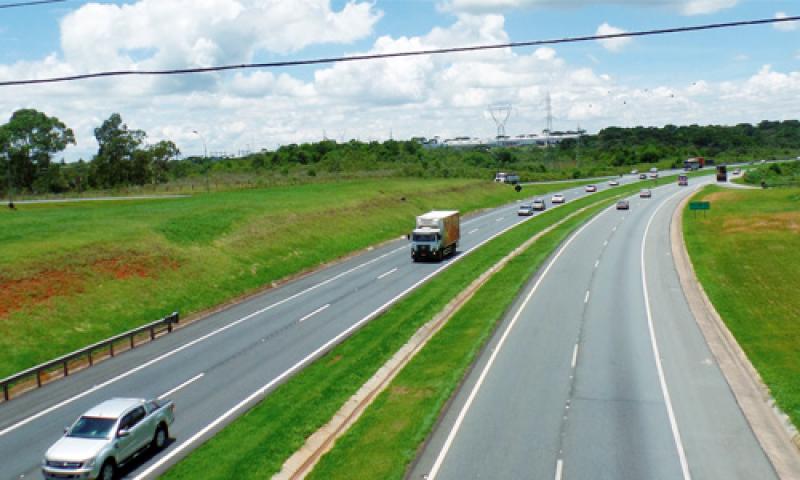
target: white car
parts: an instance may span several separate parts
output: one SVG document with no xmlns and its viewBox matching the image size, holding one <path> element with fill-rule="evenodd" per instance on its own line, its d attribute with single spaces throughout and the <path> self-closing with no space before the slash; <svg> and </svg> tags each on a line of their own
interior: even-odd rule
<svg viewBox="0 0 800 480">
<path fill-rule="evenodd" d="M 171 401 L 149 400 L 133 398 L 115 398 L 101 403 L 84 413 L 46 453 L 42 462 L 42 474 L 46 480 L 59 479 L 94 479 L 111 480 L 115 478 L 118 467 L 132 459 L 141 452 L 149 448 L 156 450 L 164 448 L 168 440 L 168 429 L 174 420 L 174 405 Z"/>
<path fill-rule="evenodd" d="M 611 180 L 607 183 L 611 186 L 619 186 L 619 182 L 616 180 Z"/>
<path fill-rule="evenodd" d="M 585 192 L 590 193 L 595 192 L 597 191 L 597 187 L 594 185 L 586 185 L 585 188 Z"/>
<path fill-rule="evenodd" d="M 562 193 L 558 193 L 553 195 L 551 199 L 551 203 L 556 204 L 562 204 L 566 202 L 565 197 Z"/>
<path fill-rule="evenodd" d="M 533 205 L 529 204 L 523 204 L 521 205 L 520 205 L 517 212 L 518 216 L 530 216 L 534 214 L 534 210 Z"/>
</svg>

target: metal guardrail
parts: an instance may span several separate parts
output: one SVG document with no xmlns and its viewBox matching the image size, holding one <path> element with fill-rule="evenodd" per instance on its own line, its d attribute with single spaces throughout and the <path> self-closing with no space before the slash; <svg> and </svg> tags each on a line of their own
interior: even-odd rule
<svg viewBox="0 0 800 480">
<path fill-rule="evenodd" d="M 0 384 L 2 388 L 4 401 L 10 401 L 12 387 L 30 377 L 35 377 L 36 383 L 36 388 L 40 388 L 44 383 L 42 374 L 51 371 L 58 366 L 66 378 L 70 373 L 70 363 L 85 359 L 90 368 L 95 362 L 94 354 L 99 351 L 107 351 L 110 357 L 115 357 L 115 344 L 127 339 L 132 350 L 136 347 L 136 337 L 148 331 L 151 342 L 157 335 L 164 332 L 171 333 L 173 329 L 173 325 L 179 323 L 179 312 L 173 312 L 162 319 L 123 333 L 52 360 L 30 368 L 1 380 Z M 84 363 L 79 369 L 86 368 Z"/>
</svg>

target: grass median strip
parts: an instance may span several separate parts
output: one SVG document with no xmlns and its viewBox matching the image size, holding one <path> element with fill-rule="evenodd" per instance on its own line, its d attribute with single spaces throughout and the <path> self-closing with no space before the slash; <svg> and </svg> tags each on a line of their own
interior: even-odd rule
<svg viewBox="0 0 800 480">
<path fill-rule="evenodd" d="M 800 348 L 800 276 L 800 210 L 800 188 L 759 190 L 731 190 L 710 186 L 692 199 L 712 202 L 707 216 L 696 216 L 687 211 L 684 216 L 683 226 L 687 249 L 698 278 L 712 303 L 770 390 L 778 405 L 790 418 L 795 426 L 800 428 L 800 364 L 797 359 Z"/>
<path fill-rule="evenodd" d="M 308 478 L 314 479 L 375 478 L 387 479 L 403 477 L 419 446 L 430 433 L 444 405 L 454 392 L 497 324 L 526 283 L 548 257 L 568 235 L 588 219 L 611 203 L 604 202 L 569 219 L 546 234 L 492 277 L 402 371 L 328 454 L 324 456 Z"/>
<path fill-rule="evenodd" d="M 531 236 L 573 212 L 602 198 L 637 190 L 639 185 L 631 185 L 596 194 L 540 215 L 502 235 L 455 264 L 396 304 L 387 312 L 366 325 L 351 337 L 279 387 L 255 407 L 232 423 L 163 476 L 168 479 L 197 478 L 266 478 L 278 472 L 286 459 L 304 444 L 306 438 L 330 420 L 336 411 L 423 325 L 478 276 Z"/>
</svg>

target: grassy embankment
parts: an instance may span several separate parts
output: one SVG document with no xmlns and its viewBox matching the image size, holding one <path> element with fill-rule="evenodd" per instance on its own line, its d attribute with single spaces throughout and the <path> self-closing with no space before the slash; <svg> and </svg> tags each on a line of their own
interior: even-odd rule
<svg viewBox="0 0 800 480">
<path fill-rule="evenodd" d="M 711 187 L 698 194 L 694 200 L 711 201 L 711 209 L 706 217 L 685 212 L 684 231 L 688 250 L 699 279 L 715 307 L 766 383 L 779 405 L 800 428 L 800 342 L 800 244 L 800 188 L 732 191 Z"/>
<path fill-rule="evenodd" d="M 300 271 L 307 270 L 373 244 L 401 236 L 411 228 L 414 215 L 432 208 L 457 208 L 464 212 L 494 206 L 555 188 L 551 186 L 527 186 L 520 195 L 509 186 L 484 181 L 439 179 L 430 181 L 412 180 L 360 181 L 257 190 L 226 192 L 181 199 L 34 205 L 19 206 L 19 211 L 0 210 L 0 323 L 3 327 L 0 339 L 0 378 L 156 319 L 176 309 L 185 314 L 206 309 Z"/>
<path fill-rule="evenodd" d="M 279 471 L 284 461 L 304 444 L 306 438 L 327 422 L 346 400 L 424 324 L 479 275 L 531 236 L 582 207 L 612 195 L 635 192 L 640 185 L 632 185 L 593 195 L 547 212 L 497 238 L 439 275 L 364 327 L 352 337 L 279 387 L 258 405 L 231 424 L 166 474 L 165 479 L 203 478 L 266 478 Z M 435 420 L 439 410 L 459 381 L 470 361 L 490 333 L 496 321 L 538 265 L 575 226 L 589 216 L 588 212 L 579 218 L 573 219 L 539 242 L 509 268 L 515 273 L 492 280 L 491 290 L 481 293 L 481 303 L 463 308 L 477 311 L 466 320 L 454 318 L 432 341 L 438 350 L 426 347 L 419 361 L 425 366 L 428 385 L 398 388 L 394 385 L 378 399 L 378 406 L 386 402 L 386 398 L 403 400 L 403 408 L 366 421 L 373 433 L 357 437 L 367 449 L 347 459 L 347 467 L 340 471 L 348 478 L 387 478 L 382 467 L 388 461 L 393 476 L 401 475 L 415 449 Z M 383 443 L 391 437 L 392 444 L 384 449 Z M 404 371 L 395 383 L 409 376 Z M 380 448 L 386 450 L 382 456 L 375 450 Z"/>
</svg>

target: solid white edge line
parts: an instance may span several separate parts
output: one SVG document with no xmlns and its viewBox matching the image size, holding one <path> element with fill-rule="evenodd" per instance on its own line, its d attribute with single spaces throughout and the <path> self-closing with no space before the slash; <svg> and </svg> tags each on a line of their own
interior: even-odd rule
<svg viewBox="0 0 800 480">
<path fill-rule="evenodd" d="M 156 462 L 134 478 L 134 480 L 143 480 L 176 456 L 191 446 L 210 431 L 256 400 L 274 386 L 305 366 L 376 316 L 437 274 L 468 256 L 466 254 L 478 248 L 500 236 L 510 230 L 536 217 L 529 217 L 524 220 L 507 227 L 480 242 L 445 264 L 441 266 L 382 305 L 300 360 L 288 369 L 261 387 L 210 423 L 165 455 Z"/>
<path fill-rule="evenodd" d="M 558 459 L 556 465 L 556 467 L 555 480 L 560 480 L 562 479 L 563 469 L 563 461 L 562 459 Z"/>
<path fill-rule="evenodd" d="M 578 354 L 579 346 L 580 345 L 576 343 L 574 347 L 572 359 L 571 364 L 571 368 L 573 369 L 576 367 Z"/>
<path fill-rule="evenodd" d="M 399 269 L 396 267 L 389 271 L 382 274 L 377 277 L 378 280 L 382 279 L 394 273 Z"/>
<path fill-rule="evenodd" d="M 298 320 L 298 323 L 301 323 L 311 317 L 325 310 L 331 306 L 331 304 L 327 304 L 320 307 L 308 314 L 304 316 Z"/>
<path fill-rule="evenodd" d="M 407 248 L 405 246 L 393 250 L 312 286 L 275 303 L 251 313 L 231 323 L 210 332 L 171 351 L 165 353 L 149 361 L 97 385 L 83 392 L 45 409 L 0 431 L 1 437 L 47 414 L 86 396 L 155 364 L 220 333 L 234 327 L 263 313 L 327 284 L 377 261 Z"/>
<path fill-rule="evenodd" d="M 446 456 L 476 396 L 495 360 L 502 348 L 512 329 L 520 317 L 525 308 L 550 270 L 566 249 L 583 231 L 605 213 L 611 210 L 610 206 L 599 213 L 580 228 L 563 244 L 548 264 L 527 295 L 507 326 L 479 376 L 457 418 L 447 438 L 428 475 L 428 480 L 435 480 Z"/>
<path fill-rule="evenodd" d="M 640 259 L 641 261 L 641 273 L 644 299 L 647 319 L 651 343 L 662 393 L 664 400 L 679 459 L 684 480 L 691 480 L 691 475 L 689 471 L 688 464 L 674 412 L 661 361 L 660 354 L 655 334 L 646 277 L 645 250 L 648 235 L 650 227 L 655 217 L 663 206 L 668 203 L 671 199 L 684 192 L 679 191 L 669 197 L 659 205 L 651 216 L 648 222 L 643 236 Z"/>
<path fill-rule="evenodd" d="M 158 400 L 162 400 L 178 391 L 199 379 L 203 377 L 206 373 L 201 373 L 197 375 L 168 391 L 157 397 Z"/>
<path fill-rule="evenodd" d="M 590 296 L 590 291 L 588 290 L 587 289 L 584 300 L 584 304 L 588 303 Z"/>
</svg>

